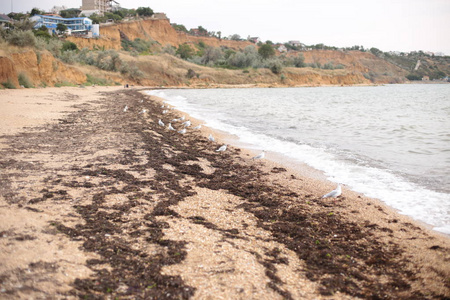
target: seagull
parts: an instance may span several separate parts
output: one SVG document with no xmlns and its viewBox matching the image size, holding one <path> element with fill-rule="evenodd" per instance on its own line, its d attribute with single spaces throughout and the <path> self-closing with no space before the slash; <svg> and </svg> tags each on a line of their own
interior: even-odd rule
<svg viewBox="0 0 450 300">
<path fill-rule="evenodd" d="M 192 129 L 196 130 L 200 129 L 202 126 L 203 125 L 199 125 L 197 126 L 196 126 Z"/>
<path fill-rule="evenodd" d="M 342 185 L 338 184 L 337 188 L 332 191 L 328 193 L 321 197 L 324 198 L 336 198 L 340 196 L 342 192 L 341 187 L 341 186 Z"/>
<path fill-rule="evenodd" d="M 180 118 L 179 119 L 180 121 L 184 121 L 185 120 L 185 116 L 184 115 Z"/>
<path fill-rule="evenodd" d="M 170 122 L 168 125 L 168 129 L 171 130 L 175 130 L 172 126 Z"/>
<path fill-rule="evenodd" d="M 165 107 L 164 104 L 160 107 L 163 108 Z"/>
<path fill-rule="evenodd" d="M 163 110 L 162 113 L 165 114 L 169 111 L 167 110 Z"/>
<path fill-rule="evenodd" d="M 178 122 L 180 120 L 176 119 L 174 119 L 170 122 Z"/>
<path fill-rule="evenodd" d="M 186 133 L 186 129 L 184 128 L 178 131 L 180 134 L 185 134 Z"/>
<path fill-rule="evenodd" d="M 263 159 L 265 156 L 265 152 L 264 150 L 258 155 L 253 157 L 252 160 Z"/>
<path fill-rule="evenodd" d="M 219 148 L 215 151 L 217 152 L 224 152 L 227 148 L 227 144 L 223 145 Z"/>
<path fill-rule="evenodd" d="M 215 140 L 213 136 L 212 135 L 211 133 L 208 138 L 210 141 L 215 142 Z"/>
<path fill-rule="evenodd" d="M 188 127 L 191 126 L 191 121 L 187 120 L 189 121 L 187 121 L 181 124 L 185 125 L 184 126 L 184 127 Z"/>
<path fill-rule="evenodd" d="M 139 113 L 142 114 L 148 112 L 146 111 L 148 110 L 144 109 Z"/>
<path fill-rule="evenodd" d="M 159 125 L 164 127 L 165 125 L 160 118 L 158 122 Z"/>
<path fill-rule="evenodd" d="M 128 106 L 126 105 L 123 110 L 125 112 L 127 112 L 128 108 Z"/>
</svg>

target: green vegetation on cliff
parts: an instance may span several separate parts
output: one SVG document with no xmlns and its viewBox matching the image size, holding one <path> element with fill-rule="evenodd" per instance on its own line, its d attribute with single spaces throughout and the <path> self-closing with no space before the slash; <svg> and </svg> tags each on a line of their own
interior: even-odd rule
<svg viewBox="0 0 450 300">
<path fill-rule="evenodd" d="M 362 83 L 360 78 L 376 83 L 395 83 L 410 80 L 420 80 L 427 76 L 432 80 L 445 78 L 450 72 L 450 58 L 433 56 L 422 52 L 400 53 L 387 53 L 376 48 L 366 49 L 362 46 L 354 46 L 342 49 L 322 44 L 308 46 L 304 45 L 276 44 L 270 41 L 264 43 L 252 44 L 235 35 L 222 39 L 221 32 L 210 32 L 201 26 L 189 32 L 183 24 L 171 24 L 170 31 L 193 35 L 184 42 L 165 42 L 146 33 L 140 36 L 133 31 L 119 30 L 121 50 L 113 50 L 101 45 L 102 38 L 89 40 L 91 49 L 81 47 L 75 39 L 66 42 L 61 25 L 59 36 L 51 36 L 46 28 L 32 29 L 32 23 L 23 15 L 21 20 L 14 23 L 13 30 L 0 29 L 0 43 L 17 47 L 34 49 L 39 63 L 42 51 L 48 51 L 58 60 L 68 65 L 79 67 L 88 66 L 110 73 L 98 76 L 105 76 L 103 81 L 100 77 L 99 82 L 114 82 L 121 81 L 141 83 L 158 81 L 151 72 L 160 74 L 160 85 L 170 82 L 177 84 L 191 84 L 192 80 L 220 83 L 260 83 L 277 82 L 281 84 L 294 85 L 305 81 L 313 84 L 319 79 L 308 80 L 298 74 L 320 74 L 320 76 L 344 76 L 356 75 L 356 83 Z M 100 16 L 91 16 L 96 24 L 110 19 L 119 24 L 127 17 L 127 24 L 134 23 L 129 19 L 152 16 L 154 11 L 149 8 L 141 7 L 135 10 L 123 9 Z M 150 58 L 154 56 L 160 56 L 162 61 L 168 60 L 169 56 L 186 61 L 176 63 L 179 68 L 184 68 L 183 75 L 176 68 L 159 65 L 155 66 L 157 60 Z M 237 76 L 238 80 L 225 79 L 220 70 L 240 71 L 245 77 L 231 73 L 226 76 Z M 60 13 L 67 17 L 74 17 L 80 10 L 69 9 Z M 21 86 L 30 87 L 34 84 L 24 79 L 26 74 L 22 73 Z M 87 83 L 94 82 L 93 75 L 88 75 Z M 36 9 L 31 12 L 36 14 L 43 13 Z M 150 26 L 157 23 L 141 23 Z M 340 69 L 342 72 L 327 72 Z M 4 86 L 11 86 L 6 80 Z M 202 69 L 206 67 L 217 71 Z M 339 79 L 338 84 L 345 82 Z M 322 84 L 320 79 L 317 84 Z M 141 22 L 137 19 L 133 22 Z M 228 44 L 222 42 L 228 40 Z"/>
</svg>

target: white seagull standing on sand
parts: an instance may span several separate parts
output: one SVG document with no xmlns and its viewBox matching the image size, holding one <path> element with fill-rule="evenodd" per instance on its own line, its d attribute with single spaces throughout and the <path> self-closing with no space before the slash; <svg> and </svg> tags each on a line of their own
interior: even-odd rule
<svg viewBox="0 0 450 300">
<path fill-rule="evenodd" d="M 212 135 L 211 133 L 208 138 L 210 141 L 215 142 L 215 140 L 213 136 Z"/>
<path fill-rule="evenodd" d="M 186 133 L 186 129 L 184 128 L 178 131 L 180 134 L 185 134 Z"/>
<path fill-rule="evenodd" d="M 336 198 L 340 196 L 342 192 L 341 187 L 341 186 L 342 185 L 338 184 L 337 188 L 332 191 L 328 193 L 321 197 L 324 198 Z"/>
<path fill-rule="evenodd" d="M 196 130 L 200 129 L 202 126 L 203 125 L 199 125 L 197 126 L 196 126 L 192 129 Z"/>
<path fill-rule="evenodd" d="M 126 105 L 123 110 L 125 112 L 127 112 L 128 108 L 128 106 Z"/>
<path fill-rule="evenodd" d="M 159 125 L 164 127 L 165 125 L 160 118 L 158 122 Z"/>
<path fill-rule="evenodd" d="M 185 116 L 184 115 L 180 118 L 179 119 L 180 121 L 184 121 L 185 120 Z"/>
<path fill-rule="evenodd" d="M 263 150 L 260 154 L 252 158 L 253 160 L 262 159 L 265 157 L 265 150 Z"/>
<path fill-rule="evenodd" d="M 184 126 L 184 127 L 188 127 L 191 126 L 191 121 L 187 120 L 189 121 L 187 121 L 181 124 L 185 125 Z"/>
<path fill-rule="evenodd" d="M 175 130 L 172 126 L 170 122 L 168 125 L 168 129 L 171 130 Z"/>
<path fill-rule="evenodd" d="M 147 112 L 147 109 L 143 109 L 140 113 L 141 114 L 143 114 Z"/>
<path fill-rule="evenodd" d="M 223 145 L 219 148 L 215 151 L 217 152 L 224 152 L 227 148 L 227 144 Z"/>
<path fill-rule="evenodd" d="M 163 110 L 162 113 L 165 114 L 169 111 L 167 110 Z"/>
</svg>

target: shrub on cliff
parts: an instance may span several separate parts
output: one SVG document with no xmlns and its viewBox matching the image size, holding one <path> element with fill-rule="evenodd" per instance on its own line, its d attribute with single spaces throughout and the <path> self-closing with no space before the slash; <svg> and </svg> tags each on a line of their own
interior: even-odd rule
<svg viewBox="0 0 450 300">
<path fill-rule="evenodd" d="M 281 62 L 277 60 L 276 60 L 269 62 L 269 68 L 272 72 L 272 73 L 276 74 L 280 74 L 283 68 L 283 66 Z"/>
<path fill-rule="evenodd" d="M 125 62 L 122 62 L 121 64 L 120 71 L 122 75 L 128 75 L 129 78 L 135 80 L 137 80 L 143 77 L 144 75 L 145 74 L 141 71 L 139 69 L 136 65 L 132 64 L 129 64 Z"/>
<path fill-rule="evenodd" d="M 229 65 L 235 67 L 240 68 L 257 67 L 260 63 L 260 58 L 254 46 L 247 46 L 244 50 L 243 52 L 238 52 L 230 55 L 227 61 Z"/>
<path fill-rule="evenodd" d="M 26 88 L 32 88 L 34 87 L 26 73 L 21 72 L 18 76 L 18 80 L 20 85 Z"/>
<path fill-rule="evenodd" d="M 74 51 L 78 50 L 78 48 L 76 44 L 72 42 L 68 41 L 65 41 L 62 46 L 61 52 L 62 50 L 62 52 L 67 51 Z"/>
<path fill-rule="evenodd" d="M 183 59 L 185 59 L 192 58 L 195 53 L 195 50 L 185 43 L 186 44 L 179 45 L 178 49 L 176 50 L 176 54 L 178 55 Z"/>
<path fill-rule="evenodd" d="M 21 47 L 35 47 L 36 45 L 36 39 L 32 31 L 31 30 L 23 31 L 15 30 L 10 33 L 10 35 L 6 37 L 6 39 L 10 44 Z"/>
</svg>

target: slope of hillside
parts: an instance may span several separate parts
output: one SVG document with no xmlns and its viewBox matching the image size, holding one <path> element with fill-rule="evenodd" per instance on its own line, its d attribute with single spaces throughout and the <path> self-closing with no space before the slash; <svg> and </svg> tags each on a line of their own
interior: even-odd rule
<svg viewBox="0 0 450 300">
<path fill-rule="evenodd" d="M 220 40 L 213 37 L 198 37 L 186 34 L 186 33 L 177 31 L 171 26 L 168 20 L 164 19 L 145 19 L 147 20 L 131 21 L 114 24 L 105 24 L 100 27 L 100 38 L 96 39 L 89 39 L 77 37 L 68 37 L 68 39 L 76 44 L 81 49 L 85 47 L 92 49 L 96 47 L 100 48 L 121 50 L 121 39 L 135 40 L 137 38 L 148 40 L 150 39 L 156 41 L 162 46 L 170 45 L 175 47 L 185 43 L 197 43 L 202 41 L 207 45 L 214 47 L 218 47 L 223 46 L 235 49 L 242 49 L 249 45 L 254 45 L 250 42 L 246 41 Z"/>
<path fill-rule="evenodd" d="M 161 49 L 168 45 L 176 47 L 185 43 L 197 46 L 201 42 L 207 46 L 238 50 L 254 44 L 247 41 L 222 40 L 217 38 L 192 36 L 175 30 L 166 19 L 144 19 L 100 26 L 101 38 L 92 38 L 68 37 L 67 40 L 76 44 L 79 49 L 104 50 L 112 49 L 119 52 L 121 59 L 136 68 L 140 76 L 133 76 L 116 68 L 115 72 L 107 72 L 81 62 L 69 65 L 54 57 L 49 52 L 30 48 L 13 48 L 0 50 L 0 83 L 10 82 L 17 87 L 21 84 L 17 78 L 24 75 L 31 81 L 33 86 L 51 86 L 65 84 L 99 83 L 104 84 L 132 84 L 162 86 L 215 86 L 223 84 L 230 85 L 291 86 L 344 85 L 367 84 L 402 83 L 407 81 L 406 77 L 411 71 L 401 63 L 391 62 L 369 52 L 353 51 L 321 50 L 290 52 L 287 56 L 303 55 L 305 63 L 318 66 L 331 65 L 333 70 L 321 68 L 292 68 L 284 67 L 281 73 L 275 74 L 268 69 L 261 68 L 255 69 L 251 68 L 234 70 L 207 67 L 194 64 L 170 55 L 162 54 Z M 122 41 L 132 41 L 136 39 L 153 42 L 152 55 L 131 56 L 130 52 L 122 51 Z M 194 76 L 186 76 L 190 69 L 194 71 Z"/>
</svg>

